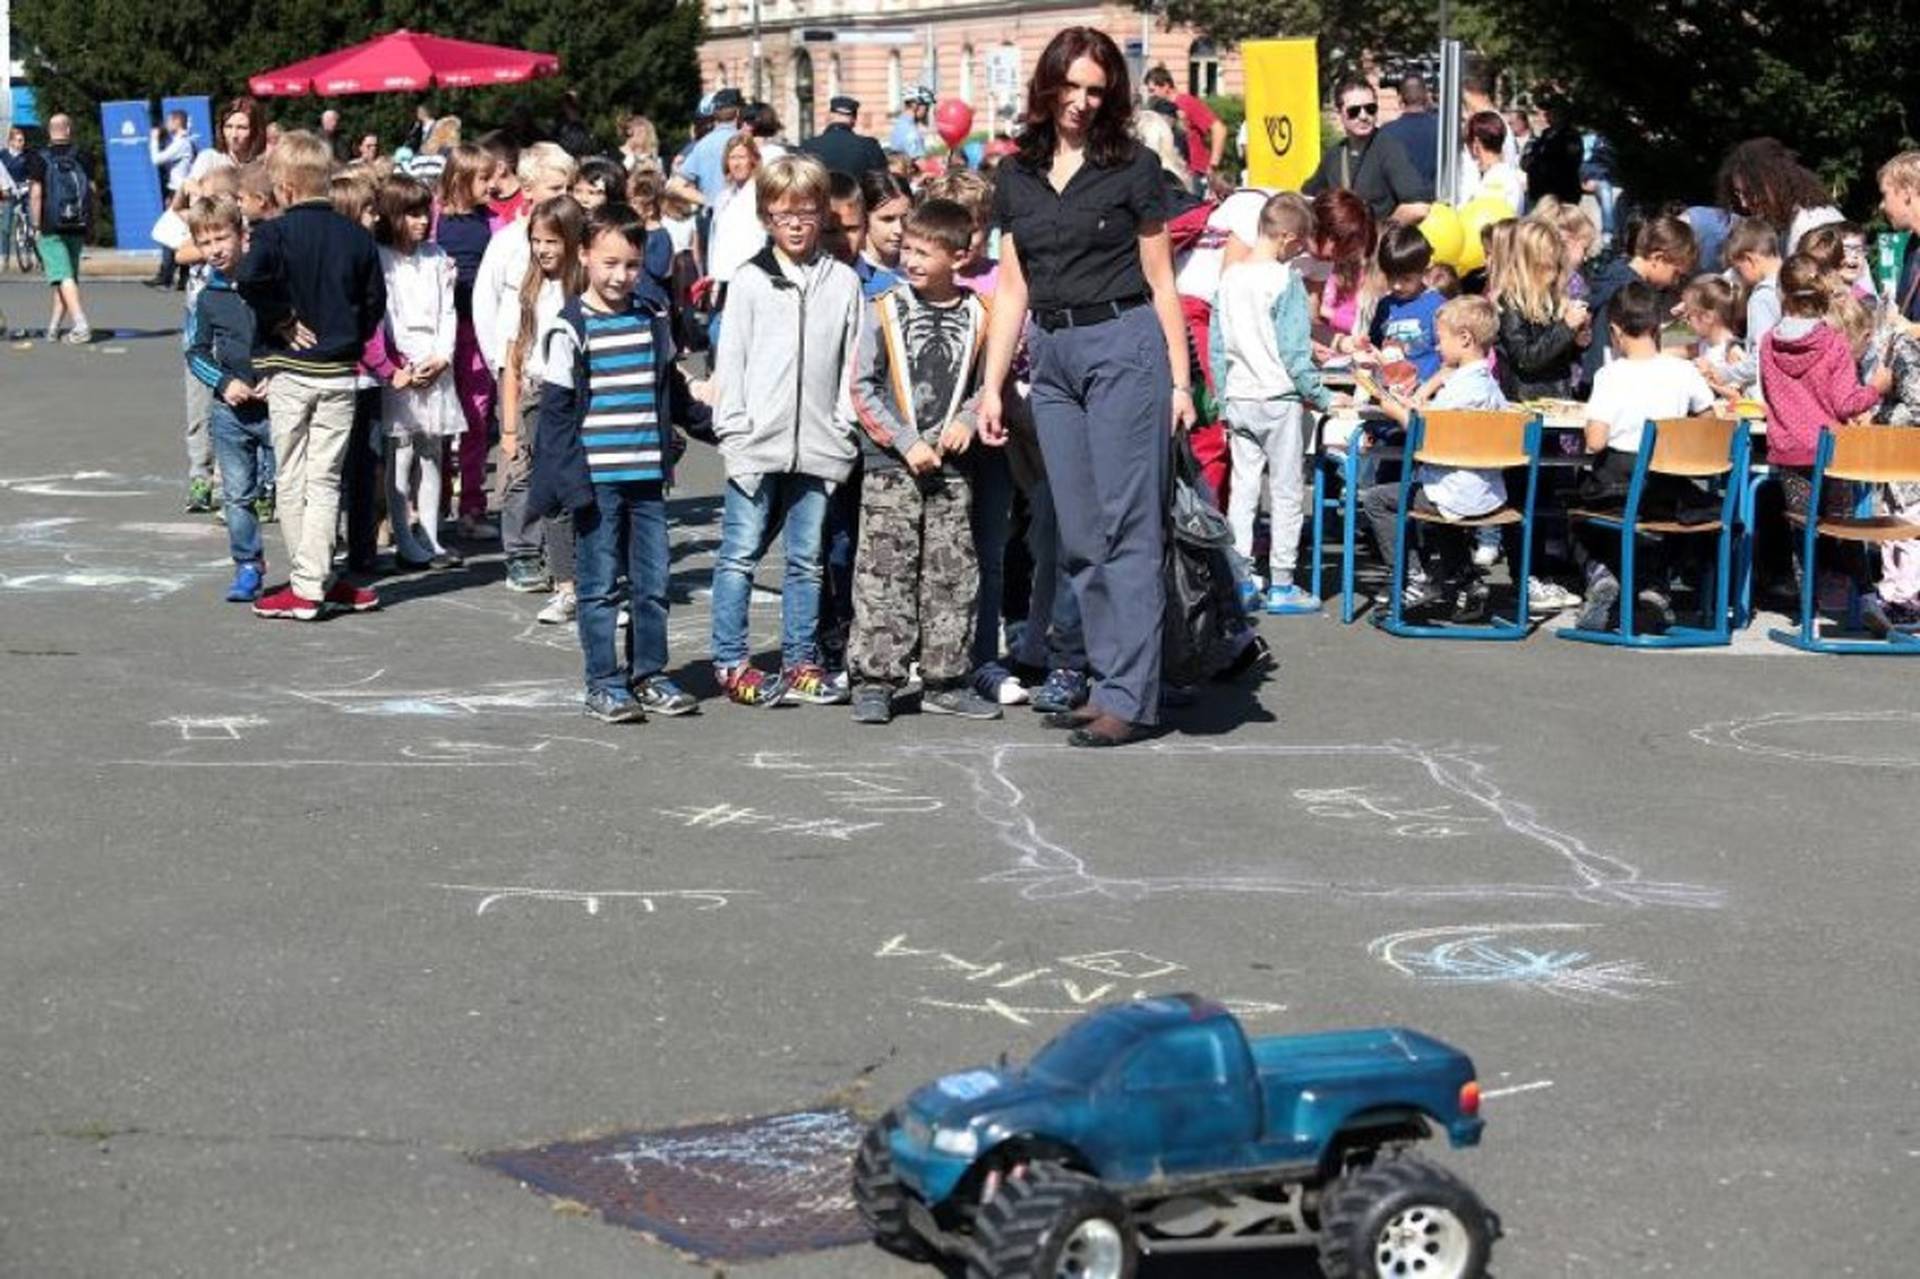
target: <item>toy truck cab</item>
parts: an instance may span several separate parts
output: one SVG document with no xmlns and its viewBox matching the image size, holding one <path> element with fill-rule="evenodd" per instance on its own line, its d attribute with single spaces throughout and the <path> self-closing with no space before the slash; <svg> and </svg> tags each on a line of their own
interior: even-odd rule
<svg viewBox="0 0 1920 1279">
<path fill-rule="evenodd" d="M 1320 1242 L 1327 1274 L 1474 1275 L 1482 1268 L 1497 1224 L 1464 1185 L 1425 1161 L 1389 1157 L 1439 1125 L 1456 1147 L 1477 1144 L 1482 1128 L 1472 1062 L 1455 1049 L 1414 1031 L 1388 1028 L 1248 1039 L 1237 1020 L 1218 1004 L 1185 994 L 1104 1008 L 1078 1021 L 1023 1065 L 976 1069 L 946 1076 L 916 1091 L 871 1132 L 855 1164 L 855 1198 L 882 1243 L 908 1253 L 933 1249 L 967 1259 L 970 1276 L 987 1279 L 1057 1270 L 1008 1268 L 1009 1249 L 1098 1245 L 1113 1266 L 1066 1266 L 1057 1273 L 1127 1275 L 1140 1248 L 1157 1252 Z M 1376 1224 L 1358 1205 L 1326 1221 L 1339 1189 L 1370 1176 L 1432 1199 L 1413 1231 L 1402 1221 L 1393 1236 L 1420 1255 L 1417 1269 L 1380 1270 L 1381 1238 L 1396 1213 Z M 1053 1216 L 1091 1213 L 1065 1234 Z M 1352 1260 L 1345 1270 L 1328 1263 L 1330 1247 Z"/>
</svg>

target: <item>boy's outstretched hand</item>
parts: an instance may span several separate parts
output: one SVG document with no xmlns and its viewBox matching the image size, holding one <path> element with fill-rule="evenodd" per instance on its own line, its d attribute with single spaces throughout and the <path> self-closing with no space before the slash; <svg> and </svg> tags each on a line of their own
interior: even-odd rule
<svg viewBox="0 0 1920 1279">
<path fill-rule="evenodd" d="M 264 391 L 237 379 L 232 379 L 221 393 L 221 398 L 231 407 L 240 407 L 248 403 L 264 398 Z"/>
</svg>

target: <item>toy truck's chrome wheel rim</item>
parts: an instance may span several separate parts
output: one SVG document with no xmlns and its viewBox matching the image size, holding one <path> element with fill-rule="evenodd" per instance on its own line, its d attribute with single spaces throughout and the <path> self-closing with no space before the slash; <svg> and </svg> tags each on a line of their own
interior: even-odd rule
<svg viewBox="0 0 1920 1279">
<path fill-rule="evenodd" d="M 1096 1217 L 1080 1222 L 1068 1238 L 1062 1250 L 1056 1272 L 1056 1279 L 1117 1279 L 1123 1272 L 1125 1248 L 1119 1229 L 1110 1221 Z"/>
<path fill-rule="evenodd" d="M 1444 1208 L 1417 1203 L 1396 1213 L 1380 1232 L 1375 1249 L 1377 1275 L 1382 1279 L 1456 1279 L 1465 1274 L 1471 1247 L 1470 1235 L 1456 1214 Z"/>
</svg>

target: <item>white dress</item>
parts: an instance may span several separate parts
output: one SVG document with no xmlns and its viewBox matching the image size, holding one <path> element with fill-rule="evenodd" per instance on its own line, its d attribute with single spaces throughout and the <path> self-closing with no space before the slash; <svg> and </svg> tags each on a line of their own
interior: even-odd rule
<svg viewBox="0 0 1920 1279">
<path fill-rule="evenodd" d="M 455 264 L 440 246 L 425 242 L 409 255 L 384 246 L 379 249 L 387 293 L 386 326 L 396 363 L 416 365 L 430 358 L 453 359 L 457 323 L 454 308 Z M 390 383 L 383 387 L 383 406 L 388 435 L 458 436 L 466 425 L 459 407 L 450 366 L 430 386 L 395 389 Z"/>
</svg>

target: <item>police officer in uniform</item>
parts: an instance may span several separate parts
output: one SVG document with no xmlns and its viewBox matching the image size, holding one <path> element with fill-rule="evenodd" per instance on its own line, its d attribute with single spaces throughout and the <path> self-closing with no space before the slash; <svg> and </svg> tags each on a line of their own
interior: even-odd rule
<svg viewBox="0 0 1920 1279">
<path fill-rule="evenodd" d="M 869 171 L 886 169 L 886 155 L 877 140 L 855 132 L 853 126 L 860 109 L 859 101 L 841 94 L 830 99 L 828 123 L 824 131 L 801 144 L 800 150 L 814 155 L 830 170 L 857 179 Z"/>
</svg>

